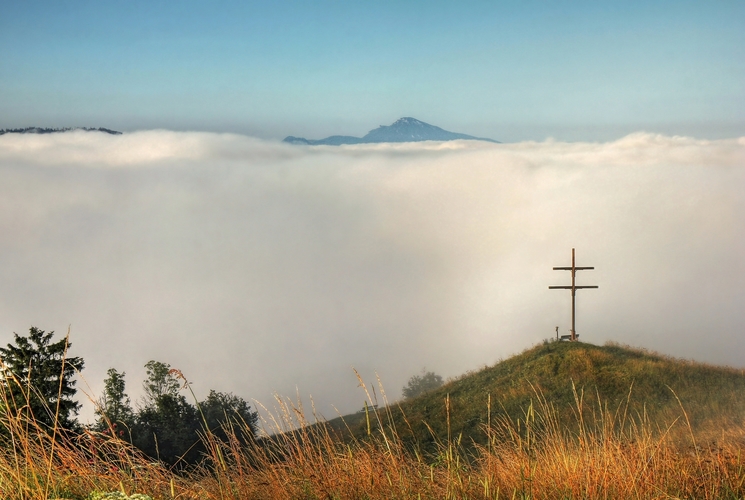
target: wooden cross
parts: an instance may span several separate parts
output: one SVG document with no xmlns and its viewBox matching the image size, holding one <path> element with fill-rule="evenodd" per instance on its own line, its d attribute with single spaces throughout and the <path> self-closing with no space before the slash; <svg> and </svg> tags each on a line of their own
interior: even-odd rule
<svg viewBox="0 0 745 500">
<path fill-rule="evenodd" d="M 553 270 L 571 270 L 572 283 L 571 286 L 549 286 L 549 289 L 570 289 L 572 292 L 572 316 L 571 341 L 576 341 L 577 337 L 575 327 L 575 297 L 577 289 L 596 288 L 599 286 L 577 286 L 575 283 L 575 275 L 577 270 L 593 270 L 595 267 L 579 267 L 575 265 L 575 249 L 572 247 L 572 263 L 571 267 L 553 267 Z"/>
</svg>

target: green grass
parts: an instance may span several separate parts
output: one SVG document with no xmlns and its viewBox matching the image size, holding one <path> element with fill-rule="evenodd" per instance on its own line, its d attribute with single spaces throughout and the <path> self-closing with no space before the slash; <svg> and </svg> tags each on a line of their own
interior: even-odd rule
<svg viewBox="0 0 745 500">
<path fill-rule="evenodd" d="M 583 400 L 581 408 L 584 412 L 598 411 L 598 400 L 611 412 L 622 408 L 629 414 L 644 416 L 652 420 L 669 422 L 680 416 L 682 403 L 693 431 L 704 438 L 725 428 L 742 427 L 745 420 L 745 373 L 741 370 L 670 358 L 653 352 L 612 344 L 601 346 L 577 342 L 549 342 L 529 349 L 520 354 L 478 371 L 465 374 L 435 390 L 408 401 L 401 402 L 391 414 L 390 425 L 394 426 L 407 442 L 422 452 L 436 452 L 438 442 L 446 441 L 448 434 L 445 401 L 449 397 L 450 434 L 459 437 L 466 448 L 486 444 L 487 438 L 482 428 L 491 419 L 508 418 L 516 422 L 524 419 L 524 411 L 541 396 L 559 410 L 558 418 L 568 426 L 576 425 L 577 397 Z M 356 439 L 367 435 L 367 423 L 362 412 L 329 421 L 331 427 L 345 435 L 348 428 Z"/>
<path fill-rule="evenodd" d="M 586 344 L 552 343 L 538 346 L 494 366 L 459 378 L 432 392 L 400 405 L 388 405 L 384 399 L 376 409 L 345 418 L 352 431 L 339 440 L 340 419 L 332 423 L 307 422 L 301 405 L 278 399 L 278 410 L 264 425 L 273 437 L 246 444 L 235 437 L 242 429 L 229 429 L 227 442 L 206 431 L 202 437 L 206 454 L 200 467 L 177 471 L 144 456 L 115 435 L 86 432 L 79 436 L 64 436 L 6 410 L 0 413 L 0 499 L 118 498 L 233 500 L 246 499 L 595 499 L 740 499 L 745 498 L 743 396 L 744 378 L 742 371 L 667 358 L 653 353 L 612 345 L 599 347 Z M 369 399 L 373 389 L 362 383 Z"/>
</svg>

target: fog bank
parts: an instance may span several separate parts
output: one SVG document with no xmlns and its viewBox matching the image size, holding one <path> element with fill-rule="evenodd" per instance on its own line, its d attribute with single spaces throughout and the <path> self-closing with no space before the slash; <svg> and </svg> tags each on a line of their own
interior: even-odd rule
<svg viewBox="0 0 745 500">
<path fill-rule="evenodd" d="M 425 366 L 448 378 L 506 357 L 570 327 L 570 294 L 547 286 L 569 284 L 569 272 L 550 269 L 570 264 L 571 247 L 577 249 L 577 264 L 597 269 L 578 273 L 578 284 L 599 285 L 599 289 L 578 291 L 577 330 L 584 342 L 601 343 L 611 340 L 708 362 L 744 366 L 745 338 L 745 138 L 714 141 L 636 133 L 610 143 L 535 142 L 495 144 L 468 141 L 334 147 L 298 147 L 236 135 L 155 130 L 114 136 L 76 131 L 58 135 L 0 135 L 0 345 L 33 326 L 63 334 L 71 324 L 72 355 L 85 357 L 87 383 L 98 393 L 108 367 L 127 371 L 128 393 L 137 399 L 147 360 L 161 360 L 181 369 L 202 397 L 211 387 L 271 404 L 272 394 L 312 396 L 322 414 L 335 417 L 331 403 L 344 412 L 360 409 L 364 398 L 351 367 L 370 380 L 378 372 L 390 398 L 397 399 L 406 380 Z"/>
</svg>

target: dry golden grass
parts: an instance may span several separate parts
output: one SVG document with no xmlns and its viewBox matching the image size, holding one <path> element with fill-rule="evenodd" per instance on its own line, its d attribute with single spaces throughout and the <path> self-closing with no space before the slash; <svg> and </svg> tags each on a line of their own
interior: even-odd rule
<svg viewBox="0 0 745 500">
<path fill-rule="evenodd" d="M 85 498 L 91 491 L 108 491 L 122 489 L 135 490 L 146 488 L 159 497 L 181 480 L 169 473 L 160 465 L 149 460 L 123 440 L 104 434 L 86 431 L 80 434 L 69 433 L 55 427 L 50 429 L 39 424 L 23 405 L 19 408 L 0 384 L 0 499 Z"/>
<path fill-rule="evenodd" d="M 742 428 L 722 429 L 714 443 L 693 435 L 682 407 L 679 419 L 661 425 L 650 421 L 642 414 L 630 415 L 627 405 L 611 410 L 599 402 L 587 403 L 581 394 L 575 394 L 574 423 L 560 422 L 557 411 L 537 390 L 533 404 L 526 408 L 523 417 L 513 421 L 494 409 L 485 394 L 487 445 L 476 447 L 475 453 L 465 452 L 457 435 L 440 442 L 436 456 L 422 456 L 402 443 L 407 430 L 394 428 L 392 414 L 397 408 L 384 404 L 368 412 L 369 437 L 347 443 L 333 436 L 325 425 L 307 421 L 302 407 L 278 399 L 278 408 L 264 425 L 274 435 L 245 446 L 236 437 L 246 429 L 233 428 L 229 434 L 235 438 L 224 443 L 208 432 L 202 436 L 209 451 L 200 468 L 179 473 L 146 458 L 118 437 L 88 432 L 73 437 L 37 426 L 32 418 L 14 417 L 15 411 L 2 411 L 0 424 L 4 429 L 0 446 L 0 498 L 9 499 L 85 498 L 93 491 L 119 491 L 148 494 L 155 499 L 395 499 L 442 498 L 472 499 L 517 498 L 583 499 L 588 498 L 690 498 L 703 499 L 742 498 L 745 494 L 745 460 L 742 456 Z M 682 429 L 684 441 L 671 437 Z M 450 408 L 448 398 L 442 403 L 449 416 Z"/>
</svg>

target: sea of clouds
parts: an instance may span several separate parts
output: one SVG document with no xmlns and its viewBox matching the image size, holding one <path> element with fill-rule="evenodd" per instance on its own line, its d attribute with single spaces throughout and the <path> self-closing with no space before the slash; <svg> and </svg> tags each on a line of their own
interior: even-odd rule
<svg viewBox="0 0 745 500">
<path fill-rule="evenodd" d="M 607 143 L 530 142 L 501 144 L 468 141 L 329 147 L 301 147 L 236 135 L 155 130 L 114 136 L 93 132 L 0 136 L 0 345 L 32 326 L 65 334 L 70 325 L 72 354 L 86 358 L 81 389 L 98 394 L 109 366 L 126 372 L 130 396 L 137 400 L 147 360 L 158 359 L 182 370 L 202 398 L 212 387 L 272 406 L 272 393 L 312 400 L 326 418 L 361 408 L 365 397 L 351 368 L 371 382 L 378 373 L 390 400 L 397 399 L 405 382 L 424 367 L 448 377 L 491 364 L 570 328 L 570 293 L 547 286 L 569 284 L 569 273 L 551 268 L 570 264 L 571 248 L 577 248 L 577 264 L 597 269 L 578 273 L 578 284 L 599 285 L 599 289 L 578 291 L 577 328 L 581 340 L 598 344 L 611 341 L 654 349 L 673 356 L 745 367 L 745 138 L 712 141 L 638 133 Z M 83 419 L 92 418 L 88 404 Z"/>
</svg>

